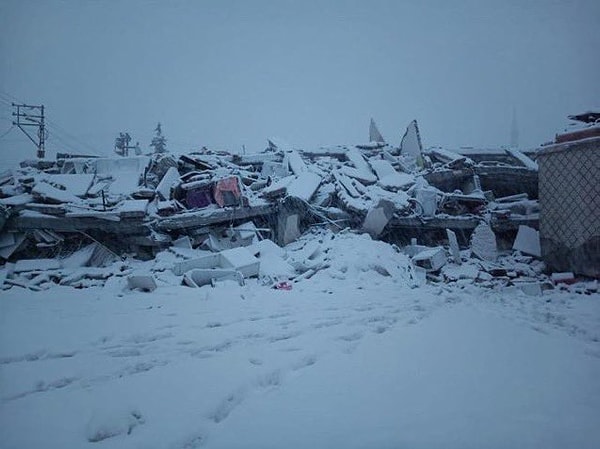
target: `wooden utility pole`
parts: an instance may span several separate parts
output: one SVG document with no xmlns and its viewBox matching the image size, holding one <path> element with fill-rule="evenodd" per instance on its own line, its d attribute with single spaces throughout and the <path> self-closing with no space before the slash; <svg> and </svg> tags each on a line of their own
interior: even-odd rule
<svg viewBox="0 0 600 449">
<path fill-rule="evenodd" d="M 45 141 L 47 136 L 47 132 L 45 126 L 44 106 L 11 103 L 16 108 L 16 112 L 11 113 L 16 119 L 12 124 L 19 127 L 34 144 L 37 148 L 37 157 L 41 159 L 45 158 Z M 34 138 L 25 127 L 29 127 L 33 126 L 37 128 L 37 139 Z"/>
</svg>

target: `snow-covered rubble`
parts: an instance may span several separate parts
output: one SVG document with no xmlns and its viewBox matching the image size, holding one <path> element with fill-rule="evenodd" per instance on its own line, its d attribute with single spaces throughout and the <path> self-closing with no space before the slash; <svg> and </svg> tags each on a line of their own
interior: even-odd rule
<svg viewBox="0 0 600 449">
<path fill-rule="evenodd" d="M 346 227 L 368 230 L 375 238 L 389 239 L 392 234 L 406 242 L 417 234 L 449 228 L 470 231 L 485 218 L 496 232 L 514 234 L 519 225 L 537 226 L 537 192 L 528 181 L 537 177 L 536 164 L 521 152 L 505 151 L 500 159 L 484 158 L 477 161 L 445 149 L 422 150 L 417 122 L 411 122 L 399 148 L 385 143 L 373 121 L 370 127 L 370 138 L 378 140 L 365 144 L 297 150 L 280 139 L 271 139 L 265 152 L 252 155 L 235 155 L 206 149 L 177 156 L 167 154 L 106 158 L 62 157 L 56 161 L 26 161 L 20 167 L 0 174 L 0 257 L 6 260 L 63 255 L 84 244 L 97 243 L 120 255 L 132 254 L 141 258 L 152 257 L 186 235 L 194 248 L 215 240 L 216 235 L 252 219 L 258 227 L 269 229 L 269 237 L 282 246 L 294 240 L 311 225 L 324 222 L 339 229 Z M 499 182 L 499 169 L 511 182 Z M 384 219 L 377 216 L 385 203 Z"/>
</svg>

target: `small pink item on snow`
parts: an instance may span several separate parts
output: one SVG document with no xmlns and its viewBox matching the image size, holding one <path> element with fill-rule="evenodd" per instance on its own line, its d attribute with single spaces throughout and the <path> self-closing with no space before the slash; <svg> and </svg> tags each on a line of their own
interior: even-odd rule
<svg viewBox="0 0 600 449">
<path fill-rule="evenodd" d="M 275 284 L 273 288 L 280 290 L 288 290 L 288 291 L 292 289 L 292 285 L 291 283 L 286 281 L 283 281 L 276 284 Z"/>
</svg>

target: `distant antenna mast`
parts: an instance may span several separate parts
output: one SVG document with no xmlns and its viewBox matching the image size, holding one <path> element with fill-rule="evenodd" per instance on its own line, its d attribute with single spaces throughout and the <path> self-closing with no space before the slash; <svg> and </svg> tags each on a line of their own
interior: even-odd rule
<svg viewBox="0 0 600 449">
<path fill-rule="evenodd" d="M 35 105 L 19 104 L 12 103 L 12 106 L 16 108 L 16 112 L 11 113 L 17 119 L 12 124 L 19 127 L 34 144 L 37 148 L 37 157 L 41 159 L 45 158 L 45 141 L 47 136 L 47 132 L 45 126 L 44 105 L 39 106 Z M 37 140 L 31 135 L 25 127 L 32 126 L 37 127 Z"/>
</svg>

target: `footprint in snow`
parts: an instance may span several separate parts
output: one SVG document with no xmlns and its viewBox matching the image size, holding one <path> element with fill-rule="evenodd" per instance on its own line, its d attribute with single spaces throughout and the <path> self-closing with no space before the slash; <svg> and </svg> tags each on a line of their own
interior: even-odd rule
<svg viewBox="0 0 600 449">
<path fill-rule="evenodd" d="M 48 383 L 39 380 L 36 384 L 34 389 L 30 390 L 11 396 L 4 398 L 6 400 L 14 400 L 18 399 L 34 394 L 41 393 L 66 387 L 74 382 L 79 379 L 76 377 L 63 377 Z"/>
<path fill-rule="evenodd" d="M 177 448 L 178 449 L 197 449 L 204 445 L 206 439 L 204 435 L 200 434 L 189 437 L 180 445 L 173 446 L 173 449 Z"/>
<path fill-rule="evenodd" d="M 355 332 L 350 334 L 349 334 L 338 337 L 339 340 L 342 340 L 348 342 L 353 342 L 359 340 L 363 337 L 363 333 L 361 332 Z"/>
<path fill-rule="evenodd" d="M 215 409 L 209 416 L 209 417 L 214 423 L 218 424 L 227 418 L 234 409 L 243 402 L 247 393 L 245 389 L 239 389 L 239 390 L 230 394 L 223 400 L 220 403 Z"/>
<path fill-rule="evenodd" d="M 270 337 L 268 341 L 271 343 L 274 343 L 291 339 L 297 337 L 302 334 L 299 332 L 289 332 Z"/>
<path fill-rule="evenodd" d="M 312 355 L 308 355 L 302 358 L 292 365 L 292 370 L 297 371 L 310 366 L 314 365 L 317 361 L 317 356 L 313 354 Z"/>
<path fill-rule="evenodd" d="M 141 355 L 141 353 L 138 349 L 132 348 L 122 348 L 113 351 L 109 351 L 108 353 L 111 357 L 118 358 L 132 357 L 136 357 Z"/>
</svg>

